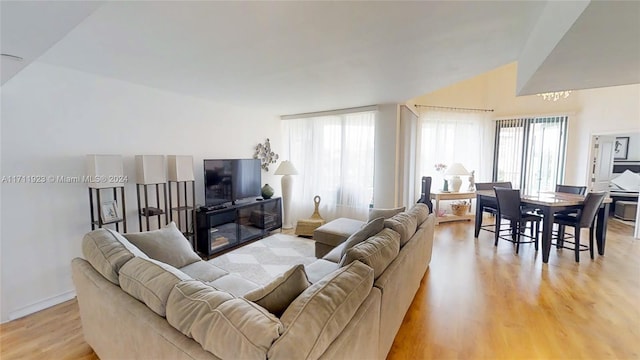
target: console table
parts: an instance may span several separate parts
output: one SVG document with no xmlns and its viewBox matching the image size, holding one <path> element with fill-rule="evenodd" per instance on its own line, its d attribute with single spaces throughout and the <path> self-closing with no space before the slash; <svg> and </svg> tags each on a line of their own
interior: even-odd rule
<svg viewBox="0 0 640 360">
<path fill-rule="evenodd" d="M 272 231 L 282 227 L 282 207 L 281 198 L 277 197 L 260 201 L 254 200 L 226 207 L 221 209 L 209 210 L 200 209 L 196 211 L 196 237 L 197 251 L 208 258 L 213 255 L 238 246 L 252 240 L 263 237 Z"/>
<path fill-rule="evenodd" d="M 440 200 L 464 200 L 468 199 L 470 201 L 476 197 L 476 192 L 447 192 L 437 191 L 431 193 L 430 197 L 434 202 L 434 213 L 437 215 L 436 220 L 436 225 L 443 222 L 456 221 L 469 221 L 474 219 L 475 217 L 474 213 L 471 212 L 471 206 L 466 214 L 459 216 L 452 214 L 446 213 L 440 216 Z"/>
</svg>

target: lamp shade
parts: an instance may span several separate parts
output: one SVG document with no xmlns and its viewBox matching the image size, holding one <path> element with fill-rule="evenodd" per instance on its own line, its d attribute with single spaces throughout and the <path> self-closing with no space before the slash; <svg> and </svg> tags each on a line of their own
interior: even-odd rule
<svg viewBox="0 0 640 360">
<path fill-rule="evenodd" d="M 290 161 L 286 160 L 282 161 L 274 173 L 276 175 L 296 175 L 299 173 L 298 172 L 294 166 Z"/>
<path fill-rule="evenodd" d="M 166 174 L 165 155 L 135 155 L 136 175 L 136 180 L 137 184 L 156 184 L 165 183 L 167 178 Z"/>
<path fill-rule="evenodd" d="M 115 182 L 117 181 L 124 181 L 123 160 L 121 155 L 100 155 L 92 154 L 86 156 L 86 173 L 89 178 L 88 185 L 89 187 L 98 189 L 102 188 L 123 187 L 125 182 Z"/>
<path fill-rule="evenodd" d="M 464 176 L 469 175 L 469 172 L 465 169 L 463 165 L 459 163 L 453 163 L 447 170 L 444 175 L 451 176 Z"/>
<path fill-rule="evenodd" d="M 167 155 L 168 167 L 168 181 L 194 181 L 193 161 L 193 157 L 188 155 Z"/>
</svg>

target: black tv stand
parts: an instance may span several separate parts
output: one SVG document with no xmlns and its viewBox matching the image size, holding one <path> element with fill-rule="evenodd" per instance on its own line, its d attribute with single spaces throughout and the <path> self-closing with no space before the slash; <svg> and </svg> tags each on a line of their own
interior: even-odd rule
<svg viewBox="0 0 640 360">
<path fill-rule="evenodd" d="M 282 209 L 281 198 L 272 198 L 261 201 L 240 202 L 230 205 L 217 205 L 226 207 L 221 208 L 201 207 L 196 213 L 196 250 L 207 258 L 221 252 L 241 245 L 252 240 L 266 236 L 272 231 L 282 227 Z"/>
</svg>

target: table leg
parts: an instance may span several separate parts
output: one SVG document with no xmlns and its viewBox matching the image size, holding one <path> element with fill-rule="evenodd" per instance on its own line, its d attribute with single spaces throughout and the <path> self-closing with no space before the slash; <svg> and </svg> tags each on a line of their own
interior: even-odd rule
<svg viewBox="0 0 640 360">
<path fill-rule="evenodd" d="M 483 214 L 482 210 L 483 204 L 482 197 L 478 196 L 477 196 L 476 201 L 476 205 L 475 226 L 475 234 L 474 232 L 476 239 L 479 235 L 479 232 L 481 228 L 482 224 L 482 220 Z"/>
<path fill-rule="evenodd" d="M 438 195 L 436 195 L 435 200 L 435 210 L 436 220 L 436 224 L 439 224 L 439 215 L 440 217 L 439 210 L 439 203 L 440 199 Z"/>
<path fill-rule="evenodd" d="M 541 239 L 542 243 L 543 259 L 543 263 L 548 263 L 550 253 L 552 236 L 554 213 L 555 211 L 552 210 L 551 207 L 542 207 L 543 217 L 543 227 Z"/>
<path fill-rule="evenodd" d="M 599 255 L 604 255 L 605 251 L 606 235 L 610 204 L 606 203 L 601 206 L 598 212 L 596 223 L 596 234 L 595 232 L 597 246 Z"/>
</svg>

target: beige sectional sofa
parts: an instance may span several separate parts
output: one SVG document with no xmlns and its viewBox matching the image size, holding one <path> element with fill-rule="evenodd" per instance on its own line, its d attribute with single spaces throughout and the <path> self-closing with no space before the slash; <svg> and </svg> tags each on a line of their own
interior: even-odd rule
<svg viewBox="0 0 640 360">
<path fill-rule="evenodd" d="M 199 259 L 172 223 L 164 229 L 143 233 L 122 235 L 110 230 L 100 229 L 87 234 L 83 240 L 84 259 L 77 258 L 71 261 L 85 339 L 101 359 L 372 359 L 380 359 L 386 356 L 430 261 L 435 221 L 422 204 L 389 219 L 379 219 L 368 223 L 323 258 L 305 267 L 296 266 L 266 285 L 260 286 Z"/>
</svg>

